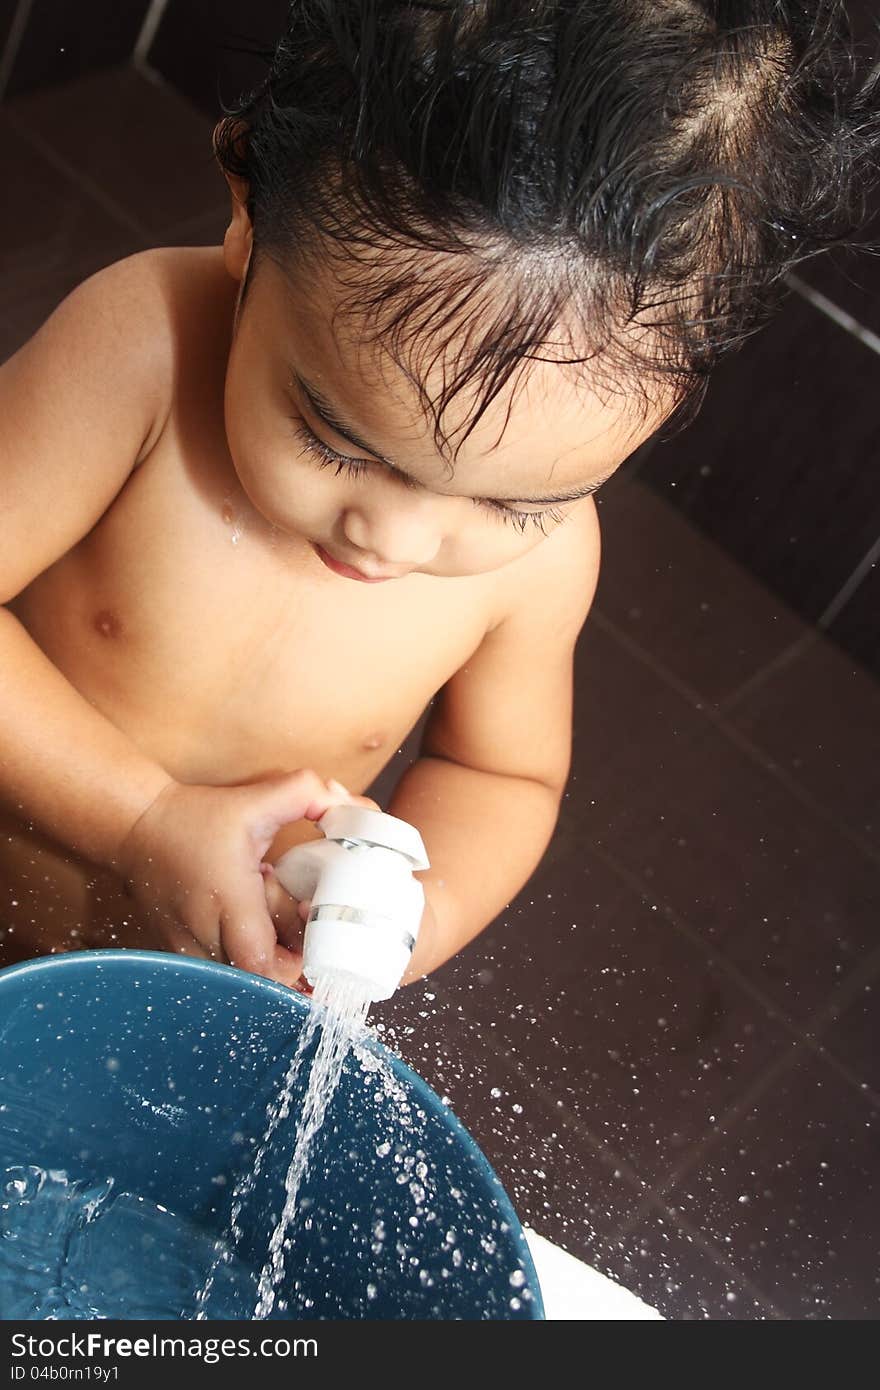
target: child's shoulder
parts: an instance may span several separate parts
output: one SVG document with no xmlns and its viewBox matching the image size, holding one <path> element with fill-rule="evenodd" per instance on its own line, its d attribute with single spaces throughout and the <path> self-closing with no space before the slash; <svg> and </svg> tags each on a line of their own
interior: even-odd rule
<svg viewBox="0 0 880 1390">
<path fill-rule="evenodd" d="M 565 521 L 560 524 L 536 547 L 520 559 L 501 570 L 500 601 L 494 625 L 506 622 L 511 629 L 534 624 L 545 628 L 549 622 L 562 642 L 579 630 L 589 610 L 597 586 L 601 554 L 600 530 L 597 510 L 592 498 L 586 498 L 575 506 Z"/>
<path fill-rule="evenodd" d="M 215 315 L 228 316 L 235 286 L 223 267 L 221 246 L 157 247 L 138 252 L 106 266 L 84 281 L 69 298 L 72 302 L 81 301 L 81 311 L 102 311 L 127 331 L 132 341 L 151 343 L 158 357 L 164 351 L 173 353 L 181 338 L 193 333 L 209 331 L 211 324 L 205 322 Z"/>
<path fill-rule="evenodd" d="M 108 298 L 112 296 L 120 302 L 129 297 L 147 311 L 151 320 L 163 321 L 171 338 L 177 337 L 212 313 L 228 316 L 236 286 L 224 269 L 221 246 L 199 246 L 195 247 L 158 247 L 138 252 L 108 266 L 91 278 Z"/>
<path fill-rule="evenodd" d="M 84 281 L 70 294 L 53 316 L 73 343 L 80 339 L 86 352 L 95 337 L 102 356 L 113 355 L 119 367 L 120 383 L 151 397 L 154 411 L 153 427 L 137 461 L 150 451 L 172 407 L 182 365 L 200 361 L 223 341 L 223 326 L 230 324 L 235 286 L 223 267 L 221 246 L 204 247 L 161 247 L 144 250 L 107 265 Z"/>
<path fill-rule="evenodd" d="M 61 307 L 71 304 L 76 311 L 97 310 L 120 323 L 127 314 L 126 327 L 133 337 L 142 335 L 137 333 L 139 323 L 155 331 L 165 325 L 170 332 L 182 309 L 200 297 L 210 301 L 222 298 L 224 278 L 221 247 L 156 247 L 134 253 L 96 271 L 74 289 Z"/>
<path fill-rule="evenodd" d="M 93 274 L 88 282 L 101 287 L 105 295 L 119 295 L 145 293 L 170 307 L 201 293 L 217 295 L 224 281 L 229 279 L 223 267 L 222 247 L 214 245 L 193 247 L 161 246 L 139 251 L 112 263 Z"/>
<path fill-rule="evenodd" d="M 136 253 L 106 269 L 118 275 L 122 283 L 128 277 L 146 293 L 151 293 L 175 320 L 182 309 L 189 310 L 197 306 L 206 312 L 213 308 L 225 315 L 238 287 L 224 268 L 222 245 L 189 247 L 157 247 Z"/>
</svg>

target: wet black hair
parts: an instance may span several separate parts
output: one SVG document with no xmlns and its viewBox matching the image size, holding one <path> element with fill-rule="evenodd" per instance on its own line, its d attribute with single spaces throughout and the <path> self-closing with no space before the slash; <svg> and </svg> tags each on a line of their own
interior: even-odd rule
<svg viewBox="0 0 880 1390">
<path fill-rule="evenodd" d="M 764 322 L 796 264 L 852 237 L 861 223 L 878 147 L 878 73 L 862 74 L 841 0 L 292 0 L 285 30 L 259 86 L 228 107 L 215 133 L 215 153 L 223 169 L 246 180 L 254 235 L 253 266 L 268 255 L 287 273 L 332 255 L 349 310 L 356 310 L 415 382 L 443 442 L 442 416 L 451 398 L 470 383 L 480 387 L 461 439 L 465 439 L 498 391 L 533 359 L 551 360 L 574 372 L 588 361 L 609 390 L 637 391 L 644 404 L 666 382 L 677 421 L 696 410 L 709 370 Z M 443 390 L 431 400 L 424 386 L 426 367 L 443 363 Z"/>
</svg>

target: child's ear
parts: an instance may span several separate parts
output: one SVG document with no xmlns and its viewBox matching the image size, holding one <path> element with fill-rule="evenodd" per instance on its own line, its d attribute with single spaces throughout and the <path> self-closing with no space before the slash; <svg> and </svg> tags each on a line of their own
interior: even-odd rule
<svg viewBox="0 0 880 1390">
<path fill-rule="evenodd" d="M 248 186 L 241 178 L 227 174 L 226 178 L 230 187 L 232 207 L 231 216 L 224 238 L 224 262 L 229 273 L 235 280 L 243 281 L 252 249 L 253 228 L 247 206 Z"/>
<path fill-rule="evenodd" d="M 224 237 L 224 260 L 228 271 L 235 280 L 242 281 L 246 272 L 252 246 L 253 228 L 248 208 L 249 186 L 245 179 L 220 166 L 230 190 L 231 198 L 231 218 Z M 217 138 L 223 121 L 214 128 L 213 139 L 215 154 L 217 147 Z"/>
</svg>

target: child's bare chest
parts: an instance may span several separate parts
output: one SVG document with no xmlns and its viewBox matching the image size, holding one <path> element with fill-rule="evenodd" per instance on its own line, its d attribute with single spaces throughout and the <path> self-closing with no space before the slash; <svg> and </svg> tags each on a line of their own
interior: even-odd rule
<svg viewBox="0 0 880 1390">
<path fill-rule="evenodd" d="M 364 585 L 329 573 L 309 546 L 273 533 L 251 510 L 230 469 L 196 448 L 184 456 L 177 441 L 164 443 L 134 474 L 93 532 L 22 594 L 15 608 L 43 649 L 81 693 L 180 780 L 223 783 L 306 765 L 357 788 L 367 785 L 389 759 L 433 695 L 477 648 L 489 623 L 493 586 L 479 580 L 438 580 L 418 575 L 380 585 Z"/>
</svg>

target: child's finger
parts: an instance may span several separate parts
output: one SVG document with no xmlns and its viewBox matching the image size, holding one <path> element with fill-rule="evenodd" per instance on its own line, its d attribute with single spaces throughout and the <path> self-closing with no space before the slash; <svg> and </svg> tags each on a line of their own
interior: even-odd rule
<svg viewBox="0 0 880 1390">
<path fill-rule="evenodd" d="M 337 793 L 344 804 L 356 805 L 370 809 L 381 810 L 380 806 L 373 800 L 364 796 L 351 793 L 339 782 L 334 779 L 328 779 L 327 786 L 332 792 Z"/>
<path fill-rule="evenodd" d="M 300 982 L 302 967 L 302 958 L 299 952 L 286 949 L 283 945 L 277 944 L 273 954 L 272 967 L 270 973 L 272 978 L 278 982 L 298 992 L 302 992 Z"/>
<path fill-rule="evenodd" d="M 268 779 L 247 790 L 255 796 L 252 814 L 249 818 L 251 831 L 261 846 L 263 854 L 280 829 L 291 822 L 303 819 L 318 820 L 331 806 L 348 803 L 348 794 L 341 788 L 335 790 L 310 770 L 300 770 L 277 778 Z"/>
<path fill-rule="evenodd" d="M 160 925 L 160 934 L 168 951 L 196 958 L 207 959 L 224 959 L 219 947 L 211 948 L 202 945 L 194 935 L 185 928 L 173 922 L 167 920 Z"/>
<path fill-rule="evenodd" d="M 285 948 L 301 953 L 303 944 L 304 925 L 297 910 L 293 920 L 280 921 L 275 923 L 278 940 Z"/>
<path fill-rule="evenodd" d="M 255 876 L 234 894 L 227 894 L 221 914 L 221 941 L 223 949 L 231 964 L 259 975 L 272 975 L 277 944 L 275 928 L 267 907 L 263 878 Z"/>
<path fill-rule="evenodd" d="M 284 888 L 275 876 L 271 866 L 261 864 L 261 872 L 263 876 L 265 896 L 268 909 L 271 916 L 276 925 L 280 922 L 291 921 L 296 918 L 296 902 Z"/>
</svg>

